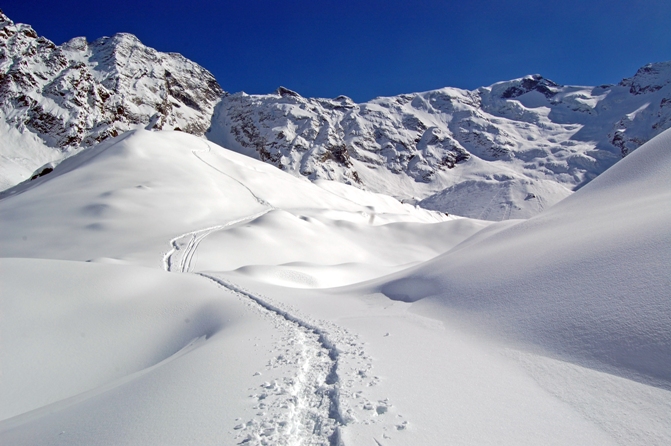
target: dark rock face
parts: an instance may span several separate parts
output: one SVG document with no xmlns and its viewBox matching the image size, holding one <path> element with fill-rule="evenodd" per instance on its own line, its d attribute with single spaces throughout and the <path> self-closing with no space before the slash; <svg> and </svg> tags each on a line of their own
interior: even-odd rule
<svg viewBox="0 0 671 446">
<path fill-rule="evenodd" d="M 37 173 L 33 175 L 30 179 L 33 180 L 46 175 L 52 172 L 53 171 L 53 167 L 45 167 L 45 168 L 41 170 Z"/>
<path fill-rule="evenodd" d="M 552 81 L 544 78 L 539 75 L 533 75 L 524 78 L 516 82 L 516 85 L 513 85 L 502 93 L 501 97 L 505 99 L 512 99 L 532 91 L 536 91 L 542 94 L 547 98 L 550 98 L 556 95 L 560 86 Z"/>
<path fill-rule="evenodd" d="M 224 92 L 209 72 L 178 54 L 165 54 L 144 46 L 135 36 L 124 34 L 101 38 L 90 44 L 83 38 L 76 38 L 59 46 L 40 36 L 28 25 L 15 24 L 0 11 L 0 107 L 8 124 L 22 132 L 32 132 L 48 146 L 63 151 L 92 145 L 138 126 L 159 129 L 177 128 L 200 136 L 207 130 L 214 105 L 219 101 Z"/>
</svg>

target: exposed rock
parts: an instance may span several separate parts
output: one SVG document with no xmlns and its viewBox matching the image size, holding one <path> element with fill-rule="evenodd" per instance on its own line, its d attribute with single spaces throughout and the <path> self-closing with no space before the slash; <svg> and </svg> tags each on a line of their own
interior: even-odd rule
<svg viewBox="0 0 671 446">
<path fill-rule="evenodd" d="M 507 89 L 500 96 L 505 99 L 512 99 L 533 91 L 539 92 L 547 98 L 551 98 L 557 94 L 560 86 L 552 81 L 544 78 L 537 74 L 535 75 L 528 76 L 516 81 Z"/>
<path fill-rule="evenodd" d="M 214 105 L 220 100 L 223 91 L 211 74 L 200 66 L 175 53 L 162 53 L 145 46 L 133 35 L 123 34 L 101 38 L 89 44 L 84 37 L 77 37 L 60 46 L 38 35 L 29 25 L 15 24 L 0 11 L 0 118 L 20 133 L 32 132 L 46 147 L 65 153 L 89 146 L 138 126 L 160 129 L 172 129 L 177 128 L 201 136 L 209 126 Z M 55 156 L 45 153 L 42 159 L 34 160 L 38 165 Z M 16 153 L 2 155 L 16 157 Z"/>
</svg>

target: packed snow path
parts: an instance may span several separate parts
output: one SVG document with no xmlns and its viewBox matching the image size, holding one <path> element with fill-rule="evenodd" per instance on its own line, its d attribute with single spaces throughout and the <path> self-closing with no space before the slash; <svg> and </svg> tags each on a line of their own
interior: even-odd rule
<svg viewBox="0 0 671 446">
<path fill-rule="evenodd" d="M 237 296 L 247 301 L 252 309 L 271 319 L 274 326 L 281 334 L 281 339 L 277 346 L 277 355 L 268 362 L 267 369 L 284 369 L 292 375 L 277 379 L 265 380 L 258 390 L 250 396 L 256 400 L 257 418 L 240 423 L 234 428 L 240 432 L 236 437 L 242 444 L 279 445 L 341 445 L 339 426 L 344 425 L 344 417 L 340 412 L 338 366 L 339 352 L 323 330 L 284 311 L 260 296 L 255 295 L 229 282 L 211 275 L 200 274 L 231 291 Z"/>
<path fill-rule="evenodd" d="M 313 322 L 293 309 L 272 301 L 267 297 L 252 293 L 229 281 L 211 274 L 198 273 L 234 294 L 260 316 L 269 319 L 281 336 L 266 367 L 268 372 L 280 375 L 276 379 L 265 379 L 258 389 L 250 389 L 257 416 L 249 420 L 237 420 L 235 439 L 241 445 L 343 445 L 340 427 L 356 421 L 355 410 L 384 415 L 389 405 L 388 400 L 375 403 L 365 398 L 364 388 L 377 385 L 379 378 L 371 376 L 372 360 L 364 351 L 361 342 L 343 328 L 327 321 Z M 259 197 L 251 190 L 243 185 L 258 203 L 266 207 L 263 211 L 222 224 L 187 232 L 170 240 L 171 249 L 163 255 L 163 267 L 167 272 L 194 272 L 194 258 L 201 242 L 210 234 L 252 221 L 275 209 L 272 205 Z M 193 150 L 194 156 L 220 173 L 231 177 L 205 161 Z M 344 381 L 338 373 L 347 375 Z"/>
</svg>

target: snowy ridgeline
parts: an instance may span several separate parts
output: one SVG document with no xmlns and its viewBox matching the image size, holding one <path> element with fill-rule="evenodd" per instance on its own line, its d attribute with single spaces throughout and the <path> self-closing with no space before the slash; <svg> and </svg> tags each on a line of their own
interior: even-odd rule
<svg viewBox="0 0 671 446">
<path fill-rule="evenodd" d="M 558 205 L 526 221 L 491 222 L 443 215 L 336 182 L 309 181 L 183 132 L 139 130 L 122 135 L 62 161 L 52 172 L 0 194 L 0 323 L 2 379 L 0 383 L 0 444 L 376 444 L 526 444 L 665 445 L 671 443 L 671 284 L 667 270 L 671 262 L 671 189 L 667 186 L 671 159 L 671 130 L 659 135 Z"/>
<path fill-rule="evenodd" d="M 15 24 L 0 11 L 0 132 L 3 142 L 0 154 L 0 187 L 4 189 L 29 177 L 35 169 L 50 161 L 59 160 L 133 128 L 178 129 L 201 136 L 208 128 L 213 109 L 223 92 L 213 76 L 206 70 L 177 53 L 162 53 L 144 46 L 134 35 L 123 33 L 101 38 L 89 44 L 84 37 L 77 37 L 59 46 L 36 33 L 29 25 Z"/>
<path fill-rule="evenodd" d="M 617 85 L 593 87 L 560 86 L 538 74 L 469 91 L 452 88 L 381 98 L 357 105 L 344 95 L 334 99 L 309 99 L 283 87 L 269 95 L 226 94 L 207 70 L 175 53 L 162 53 L 147 47 L 131 34 L 119 34 L 90 43 L 79 37 L 58 46 L 37 34 L 29 25 L 15 24 L 3 14 L 0 18 L 0 134 L 4 140 L 0 152 L 0 188 L 4 189 L 33 176 L 35 170 L 132 128 L 177 129 L 207 138 L 223 146 L 261 160 L 293 174 L 314 180 L 327 179 L 386 194 L 421 207 L 487 220 L 527 218 L 560 201 L 646 141 L 671 126 L 671 62 L 650 64 Z"/>
<path fill-rule="evenodd" d="M 240 93 L 224 97 L 215 110 L 212 127 L 206 136 L 219 144 L 312 179 L 325 178 L 360 186 L 429 208 L 471 217 L 493 220 L 529 217 L 561 200 L 646 141 L 671 126 L 671 61 L 642 67 L 633 77 L 618 84 L 595 87 L 560 86 L 537 75 L 500 83 L 470 91 L 453 88 L 381 98 L 357 105 L 344 95 L 335 99 L 308 99 L 282 87 L 272 95 L 248 95 Z"/>
</svg>

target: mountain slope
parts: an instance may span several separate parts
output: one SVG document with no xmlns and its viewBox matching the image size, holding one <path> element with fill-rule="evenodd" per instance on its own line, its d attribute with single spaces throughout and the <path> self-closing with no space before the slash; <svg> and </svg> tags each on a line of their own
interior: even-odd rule
<svg viewBox="0 0 671 446">
<path fill-rule="evenodd" d="M 551 354 L 623 376 L 654 383 L 668 389 L 671 385 L 671 279 L 667 271 L 671 261 L 671 192 L 668 173 L 671 168 L 671 129 L 647 143 L 572 196 L 540 215 L 521 223 L 492 225 L 448 252 L 381 286 L 382 292 L 393 299 L 418 302 L 432 313 L 459 315 L 472 326 L 490 329 L 499 336 L 503 333 L 546 350 Z"/>
<path fill-rule="evenodd" d="M 63 157 L 134 128 L 178 129 L 201 136 L 208 127 L 213 108 L 223 92 L 212 75 L 200 66 L 175 53 L 161 53 L 145 46 L 133 35 L 123 33 L 110 37 L 104 37 L 90 43 L 80 36 L 59 46 L 40 36 L 28 25 L 14 23 L 0 11 L 0 130 L 3 138 L 0 186 L 4 189 L 30 176 L 34 170 L 46 163 Z"/>
<path fill-rule="evenodd" d="M 218 105 L 207 137 L 213 141 L 311 179 L 324 178 L 357 185 L 429 208 L 472 217 L 494 220 L 529 217 L 568 196 L 571 191 L 588 182 L 637 147 L 671 125 L 671 62 L 647 65 L 619 84 L 596 87 L 562 86 L 536 75 L 500 83 L 470 91 L 453 88 L 376 99 L 359 105 L 344 96 L 333 99 L 309 99 L 283 87 L 269 95 L 230 94 Z"/>
</svg>

